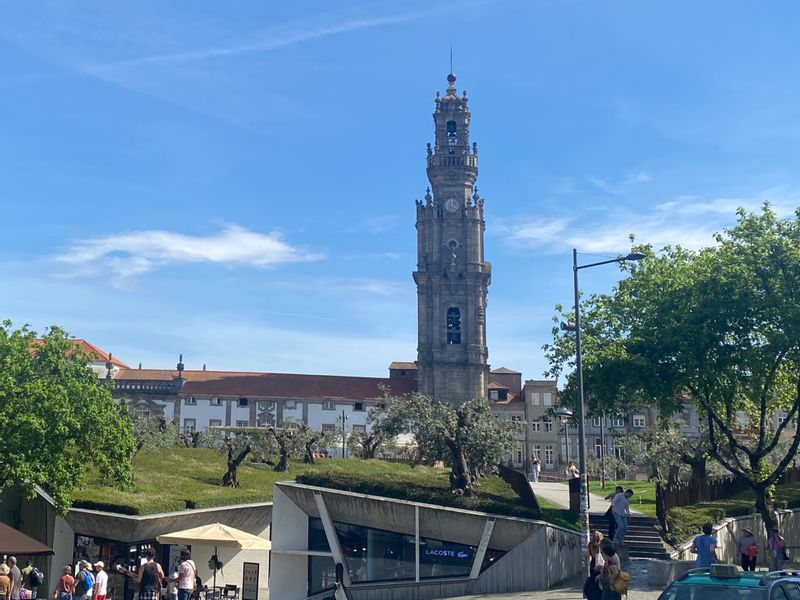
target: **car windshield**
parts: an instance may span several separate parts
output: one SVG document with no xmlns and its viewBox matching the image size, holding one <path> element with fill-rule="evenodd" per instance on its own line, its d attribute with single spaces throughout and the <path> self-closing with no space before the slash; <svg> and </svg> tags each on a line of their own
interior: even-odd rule
<svg viewBox="0 0 800 600">
<path fill-rule="evenodd" d="M 682 584 L 673 586 L 664 593 L 660 600 L 765 600 L 765 589 L 761 587 L 743 587 L 716 585 L 701 585 Z"/>
</svg>

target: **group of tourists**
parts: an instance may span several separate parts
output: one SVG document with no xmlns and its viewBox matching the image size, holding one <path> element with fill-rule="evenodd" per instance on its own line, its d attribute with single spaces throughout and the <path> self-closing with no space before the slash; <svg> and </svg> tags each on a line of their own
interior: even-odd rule
<svg viewBox="0 0 800 600">
<path fill-rule="evenodd" d="M 719 562 L 717 538 L 713 534 L 713 527 L 711 523 L 706 523 L 702 528 L 703 533 L 694 538 L 691 551 L 697 555 L 695 561 L 696 567 L 709 567 L 713 564 Z M 747 571 L 755 571 L 759 552 L 759 546 L 751 528 L 744 527 L 742 535 L 736 541 L 737 552 L 740 556 L 742 570 Z M 778 528 L 773 528 L 768 537 L 766 547 L 770 571 L 782 570 L 785 561 L 789 559 L 788 547 Z"/>
<path fill-rule="evenodd" d="M 155 560 L 155 552 L 149 548 L 145 553 L 145 561 L 139 567 L 135 573 L 128 573 L 139 586 L 139 600 L 160 600 L 163 595 L 167 595 L 170 600 L 198 600 L 200 591 L 203 587 L 202 582 L 198 576 L 196 565 L 192 560 L 190 551 L 185 549 L 180 551 L 180 557 L 177 565 L 169 578 L 165 576 L 162 566 Z"/>
<path fill-rule="evenodd" d="M 58 581 L 56 588 L 53 592 L 52 597 L 57 600 L 105 600 L 108 592 L 108 574 L 105 570 L 105 565 L 103 561 L 98 561 L 92 565 L 89 561 L 80 560 L 75 571 L 70 565 L 65 565 L 62 569 L 62 574 Z"/>
<path fill-rule="evenodd" d="M 588 576 L 584 585 L 584 595 L 587 600 L 620 600 L 622 595 L 627 593 L 627 586 L 630 576 L 621 567 L 620 558 L 614 543 L 603 535 L 600 531 L 592 531 L 586 559 L 588 563 Z"/>
<path fill-rule="evenodd" d="M 179 562 L 170 577 L 166 576 L 160 564 L 155 561 L 155 553 L 151 548 L 144 552 L 144 560 L 135 572 L 124 572 L 138 584 L 138 600 L 161 600 L 162 595 L 168 595 L 170 600 L 197 600 L 202 584 L 197 574 L 197 570 L 188 550 L 181 550 Z M 69 565 L 63 567 L 62 574 L 52 595 L 55 600 L 106 600 L 108 589 L 108 577 L 103 560 L 92 564 L 82 559 L 75 570 Z M 4 598 L 0 593 L 0 600 L 27 600 L 24 598 L 14 597 L 10 595 Z M 0 576 L 0 592 L 2 588 L 2 580 Z"/>
<path fill-rule="evenodd" d="M 0 600 L 31 600 L 36 599 L 38 587 L 44 583 L 44 579 L 43 575 L 39 569 L 32 565 L 31 561 L 27 561 L 26 566 L 20 569 L 17 564 L 17 559 L 13 556 L 9 556 L 5 563 L 0 563 Z"/>
</svg>

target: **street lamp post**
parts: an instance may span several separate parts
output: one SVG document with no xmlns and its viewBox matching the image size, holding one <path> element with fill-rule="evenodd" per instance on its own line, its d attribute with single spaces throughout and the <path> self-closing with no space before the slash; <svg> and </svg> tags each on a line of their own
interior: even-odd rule
<svg viewBox="0 0 800 600">
<path fill-rule="evenodd" d="M 348 418 L 346 414 L 345 410 L 342 410 L 341 420 L 342 424 L 342 459 L 346 458 L 346 441 L 347 437 L 346 432 L 346 422 Z"/>
<path fill-rule="evenodd" d="M 572 411 L 565 407 L 559 407 L 554 414 L 559 418 L 561 423 L 564 427 L 565 441 L 565 462 L 568 467 L 570 461 L 570 455 L 569 432 L 568 430 L 570 421 L 573 420 L 574 415 Z"/>
<path fill-rule="evenodd" d="M 574 319 L 574 325 L 561 324 L 563 330 L 574 330 L 575 334 L 576 358 L 577 417 L 578 432 L 580 483 L 580 511 L 582 556 L 587 556 L 590 532 L 588 510 L 589 506 L 588 481 L 586 459 L 585 413 L 582 364 L 578 272 L 579 270 L 607 264 L 641 260 L 645 255 L 637 253 L 631 253 L 625 256 L 584 265 L 577 265 L 577 250 L 573 249 Z"/>
</svg>

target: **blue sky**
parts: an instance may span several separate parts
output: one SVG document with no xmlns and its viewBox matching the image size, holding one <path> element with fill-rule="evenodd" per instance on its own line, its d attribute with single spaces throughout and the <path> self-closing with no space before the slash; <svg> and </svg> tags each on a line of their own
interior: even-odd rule
<svg viewBox="0 0 800 600">
<path fill-rule="evenodd" d="M 3 2 L 0 24 L 0 108 L 4 117 L 0 145 L 0 204 L 4 221 L 0 241 L 0 316 L 41 329 L 57 323 L 135 366 L 170 368 L 183 352 L 187 367 L 383 376 L 390 361 L 416 359 L 416 321 L 414 200 L 425 193 L 425 144 L 432 140 L 433 97 L 445 84 L 452 42 L 459 89 L 469 90 L 473 138 L 480 147 L 479 189 L 486 200 L 486 256 L 494 265 L 487 317 L 490 362 L 538 379 L 545 367 L 540 346 L 549 340 L 553 306 L 571 300 L 571 248 L 576 246 L 586 262 L 628 251 L 631 232 L 642 242 L 699 247 L 711 243 L 711 234 L 733 223 L 736 206 L 755 208 L 766 198 L 784 215 L 797 207 L 800 195 L 799 6 L 792 2 L 487 1 L 311 2 Z M 613 266 L 582 272 L 584 291 L 608 290 L 620 273 Z"/>
</svg>

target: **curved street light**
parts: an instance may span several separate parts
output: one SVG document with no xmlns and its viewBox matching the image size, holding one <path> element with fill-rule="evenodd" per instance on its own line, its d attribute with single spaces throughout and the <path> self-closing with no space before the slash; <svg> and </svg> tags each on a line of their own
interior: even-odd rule
<svg viewBox="0 0 800 600">
<path fill-rule="evenodd" d="M 561 324 L 561 330 L 575 331 L 576 349 L 577 412 L 576 417 L 578 428 L 580 484 L 580 511 L 582 556 L 587 556 L 590 532 L 588 511 L 589 507 L 588 480 L 586 460 L 585 413 L 580 330 L 580 317 L 578 275 L 579 270 L 607 264 L 642 260 L 646 255 L 639 253 L 632 253 L 612 259 L 581 265 L 577 264 L 577 250 L 573 249 L 574 316 L 574 324 Z"/>
</svg>

